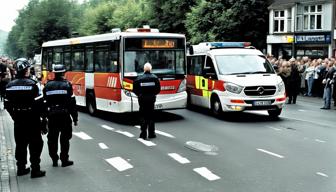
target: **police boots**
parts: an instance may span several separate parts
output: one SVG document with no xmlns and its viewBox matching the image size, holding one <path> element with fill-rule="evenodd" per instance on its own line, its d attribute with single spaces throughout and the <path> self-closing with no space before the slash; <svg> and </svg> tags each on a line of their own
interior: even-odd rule
<svg viewBox="0 0 336 192">
<path fill-rule="evenodd" d="M 72 161 L 68 160 L 66 161 L 62 161 L 62 167 L 65 167 L 73 165 L 75 163 Z"/>
<path fill-rule="evenodd" d="M 31 174 L 31 178 L 37 178 L 42 177 L 46 175 L 46 171 L 42 170 L 32 170 Z"/>
<path fill-rule="evenodd" d="M 17 172 L 17 176 L 22 176 L 27 174 L 30 173 L 30 168 L 18 168 Z"/>
</svg>

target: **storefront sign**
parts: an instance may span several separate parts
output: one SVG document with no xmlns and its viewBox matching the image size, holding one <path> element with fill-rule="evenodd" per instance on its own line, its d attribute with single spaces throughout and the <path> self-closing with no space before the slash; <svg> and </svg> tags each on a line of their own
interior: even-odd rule
<svg viewBox="0 0 336 192">
<path fill-rule="evenodd" d="M 295 38 L 295 43 L 300 44 L 327 44 L 331 43 L 331 37 L 330 32 L 329 34 L 325 34 L 309 35 L 296 35 Z"/>
</svg>

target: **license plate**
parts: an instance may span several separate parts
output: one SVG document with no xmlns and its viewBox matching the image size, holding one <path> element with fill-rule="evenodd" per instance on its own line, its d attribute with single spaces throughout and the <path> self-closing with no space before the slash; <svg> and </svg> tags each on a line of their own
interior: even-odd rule
<svg viewBox="0 0 336 192">
<path fill-rule="evenodd" d="M 255 106 L 267 106 L 271 105 L 271 101 L 254 101 L 253 104 Z"/>
<path fill-rule="evenodd" d="M 156 104 L 155 107 L 155 109 L 162 109 L 163 107 L 163 105 L 161 104 Z"/>
</svg>

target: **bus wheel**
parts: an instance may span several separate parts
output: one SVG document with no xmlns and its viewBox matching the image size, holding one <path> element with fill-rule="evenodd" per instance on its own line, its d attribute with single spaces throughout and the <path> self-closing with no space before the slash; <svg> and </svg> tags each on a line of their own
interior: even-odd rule
<svg viewBox="0 0 336 192">
<path fill-rule="evenodd" d="M 222 107 L 219 99 L 217 98 L 219 97 L 216 97 L 212 99 L 211 105 L 211 109 L 212 113 L 216 116 L 220 116 L 222 113 Z"/>
<path fill-rule="evenodd" d="M 273 119 L 278 119 L 280 114 L 281 114 L 282 110 L 283 109 L 277 109 L 273 110 L 268 110 L 268 112 L 269 116 Z"/>
<path fill-rule="evenodd" d="M 86 102 L 87 109 L 89 113 L 89 114 L 93 116 L 96 112 L 97 111 L 96 107 L 96 103 L 93 95 L 89 94 L 91 95 L 88 95 Z"/>
</svg>

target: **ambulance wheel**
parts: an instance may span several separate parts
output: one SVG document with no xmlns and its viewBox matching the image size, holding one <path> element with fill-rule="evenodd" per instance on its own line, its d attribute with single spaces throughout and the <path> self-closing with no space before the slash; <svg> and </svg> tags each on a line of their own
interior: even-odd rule
<svg viewBox="0 0 336 192">
<path fill-rule="evenodd" d="M 91 94 L 90 93 L 87 97 L 86 103 L 88 112 L 89 112 L 89 114 L 93 116 L 93 114 L 94 116 L 97 110 L 96 107 L 96 103 L 93 95 Z"/>
<path fill-rule="evenodd" d="M 273 110 L 268 110 L 268 112 L 269 116 L 273 119 L 278 119 L 280 114 L 281 114 L 282 110 L 283 109 L 277 109 Z"/>
<path fill-rule="evenodd" d="M 218 116 L 220 116 L 222 113 L 223 112 L 222 109 L 221 103 L 217 96 L 215 97 L 211 100 L 211 112 L 212 110 L 213 115 Z"/>
</svg>

